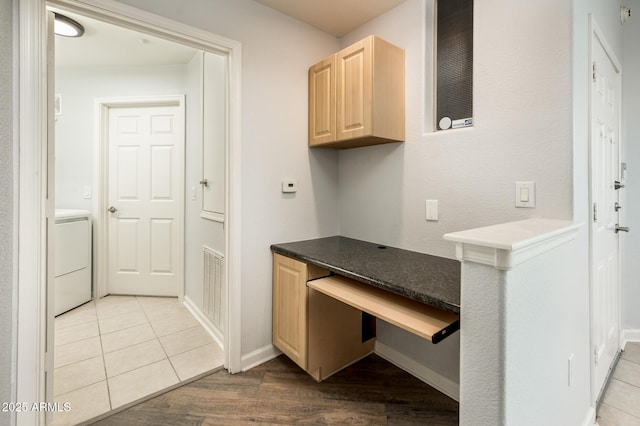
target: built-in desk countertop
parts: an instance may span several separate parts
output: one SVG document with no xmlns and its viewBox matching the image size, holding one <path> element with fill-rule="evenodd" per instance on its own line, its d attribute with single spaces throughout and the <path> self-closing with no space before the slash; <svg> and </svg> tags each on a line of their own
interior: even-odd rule
<svg viewBox="0 0 640 426">
<path fill-rule="evenodd" d="M 436 344 L 459 330 L 460 294 L 460 265 L 458 261 L 338 236 L 324 238 L 272 245 L 273 259 L 273 344 L 317 380 L 321 381 L 373 351 L 376 337 L 376 318 L 401 328 Z"/>
<path fill-rule="evenodd" d="M 271 245 L 271 251 L 329 270 L 334 273 L 444 310 L 460 314 L 460 265 L 459 261 L 339 236 L 331 237 Z"/>
</svg>

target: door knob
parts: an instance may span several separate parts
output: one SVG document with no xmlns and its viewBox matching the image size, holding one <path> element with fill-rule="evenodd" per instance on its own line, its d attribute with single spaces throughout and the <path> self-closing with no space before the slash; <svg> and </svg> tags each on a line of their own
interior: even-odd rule
<svg viewBox="0 0 640 426">
<path fill-rule="evenodd" d="M 199 183 L 205 187 L 208 187 L 208 181 L 205 177 L 205 179 L 201 180 Z"/>
<path fill-rule="evenodd" d="M 615 182 L 614 180 L 614 189 L 617 190 L 625 187 L 625 185 L 623 184 L 621 184 L 621 182 L 616 180 Z"/>
<path fill-rule="evenodd" d="M 630 231 L 629 227 L 622 227 L 617 224 L 616 224 L 615 228 L 615 232 L 617 233 L 622 232 L 628 232 Z"/>
<path fill-rule="evenodd" d="M 108 208 L 108 210 L 110 213 L 114 213 L 118 211 L 118 209 L 113 206 L 112 206 Z"/>
</svg>

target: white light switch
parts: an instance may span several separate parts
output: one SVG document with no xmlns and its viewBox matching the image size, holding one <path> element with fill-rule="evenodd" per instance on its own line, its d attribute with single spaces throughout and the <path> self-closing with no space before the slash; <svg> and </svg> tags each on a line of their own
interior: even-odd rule
<svg viewBox="0 0 640 426">
<path fill-rule="evenodd" d="M 429 221 L 438 221 L 438 200 L 426 200 L 426 220 Z"/>
<path fill-rule="evenodd" d="M 525 208 L 535 208 L 535 182 L 515 182 L 515 206 Z"/>
<path fill-rule="evenodd" d="M 91 186 L 87 185 L 86 184 L 83 188 L 83 198 L 86 199 L 91 199 Z"/>
</svg>

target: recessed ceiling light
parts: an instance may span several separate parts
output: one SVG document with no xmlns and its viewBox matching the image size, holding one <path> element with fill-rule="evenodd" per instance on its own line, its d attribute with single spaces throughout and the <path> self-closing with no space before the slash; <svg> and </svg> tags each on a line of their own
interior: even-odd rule
<svg viewBox="0 0 640 426">
<path fill-rule="evenodd" d="M 54 13 L 54 34 L 67 37 L 80 37 L 84 34 L 84 30 L 83 26 L 76 21 L 64 15 L 58 13 Z"/>
</svg>

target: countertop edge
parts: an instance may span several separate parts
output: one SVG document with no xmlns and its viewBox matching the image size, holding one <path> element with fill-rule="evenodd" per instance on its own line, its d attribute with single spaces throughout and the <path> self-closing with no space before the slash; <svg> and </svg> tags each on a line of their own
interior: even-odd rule
<svg viewBox="0 0 640 426">
<path fill-rule="evenodd" d="M 356 274 L 352 272 L 321 261 L 317 259 L 283 248 L 278 244 L 272 244 L 270 247 L 271 251 L 323 268 L 335 273 L 391 292 L 426 304 L 458 314 L 460 314 L 460 306 L 426 295 L 414 292 L 408 289 L 391 285 L 383 281 L 378 280 L 372 277 Z"/>
</svg>

